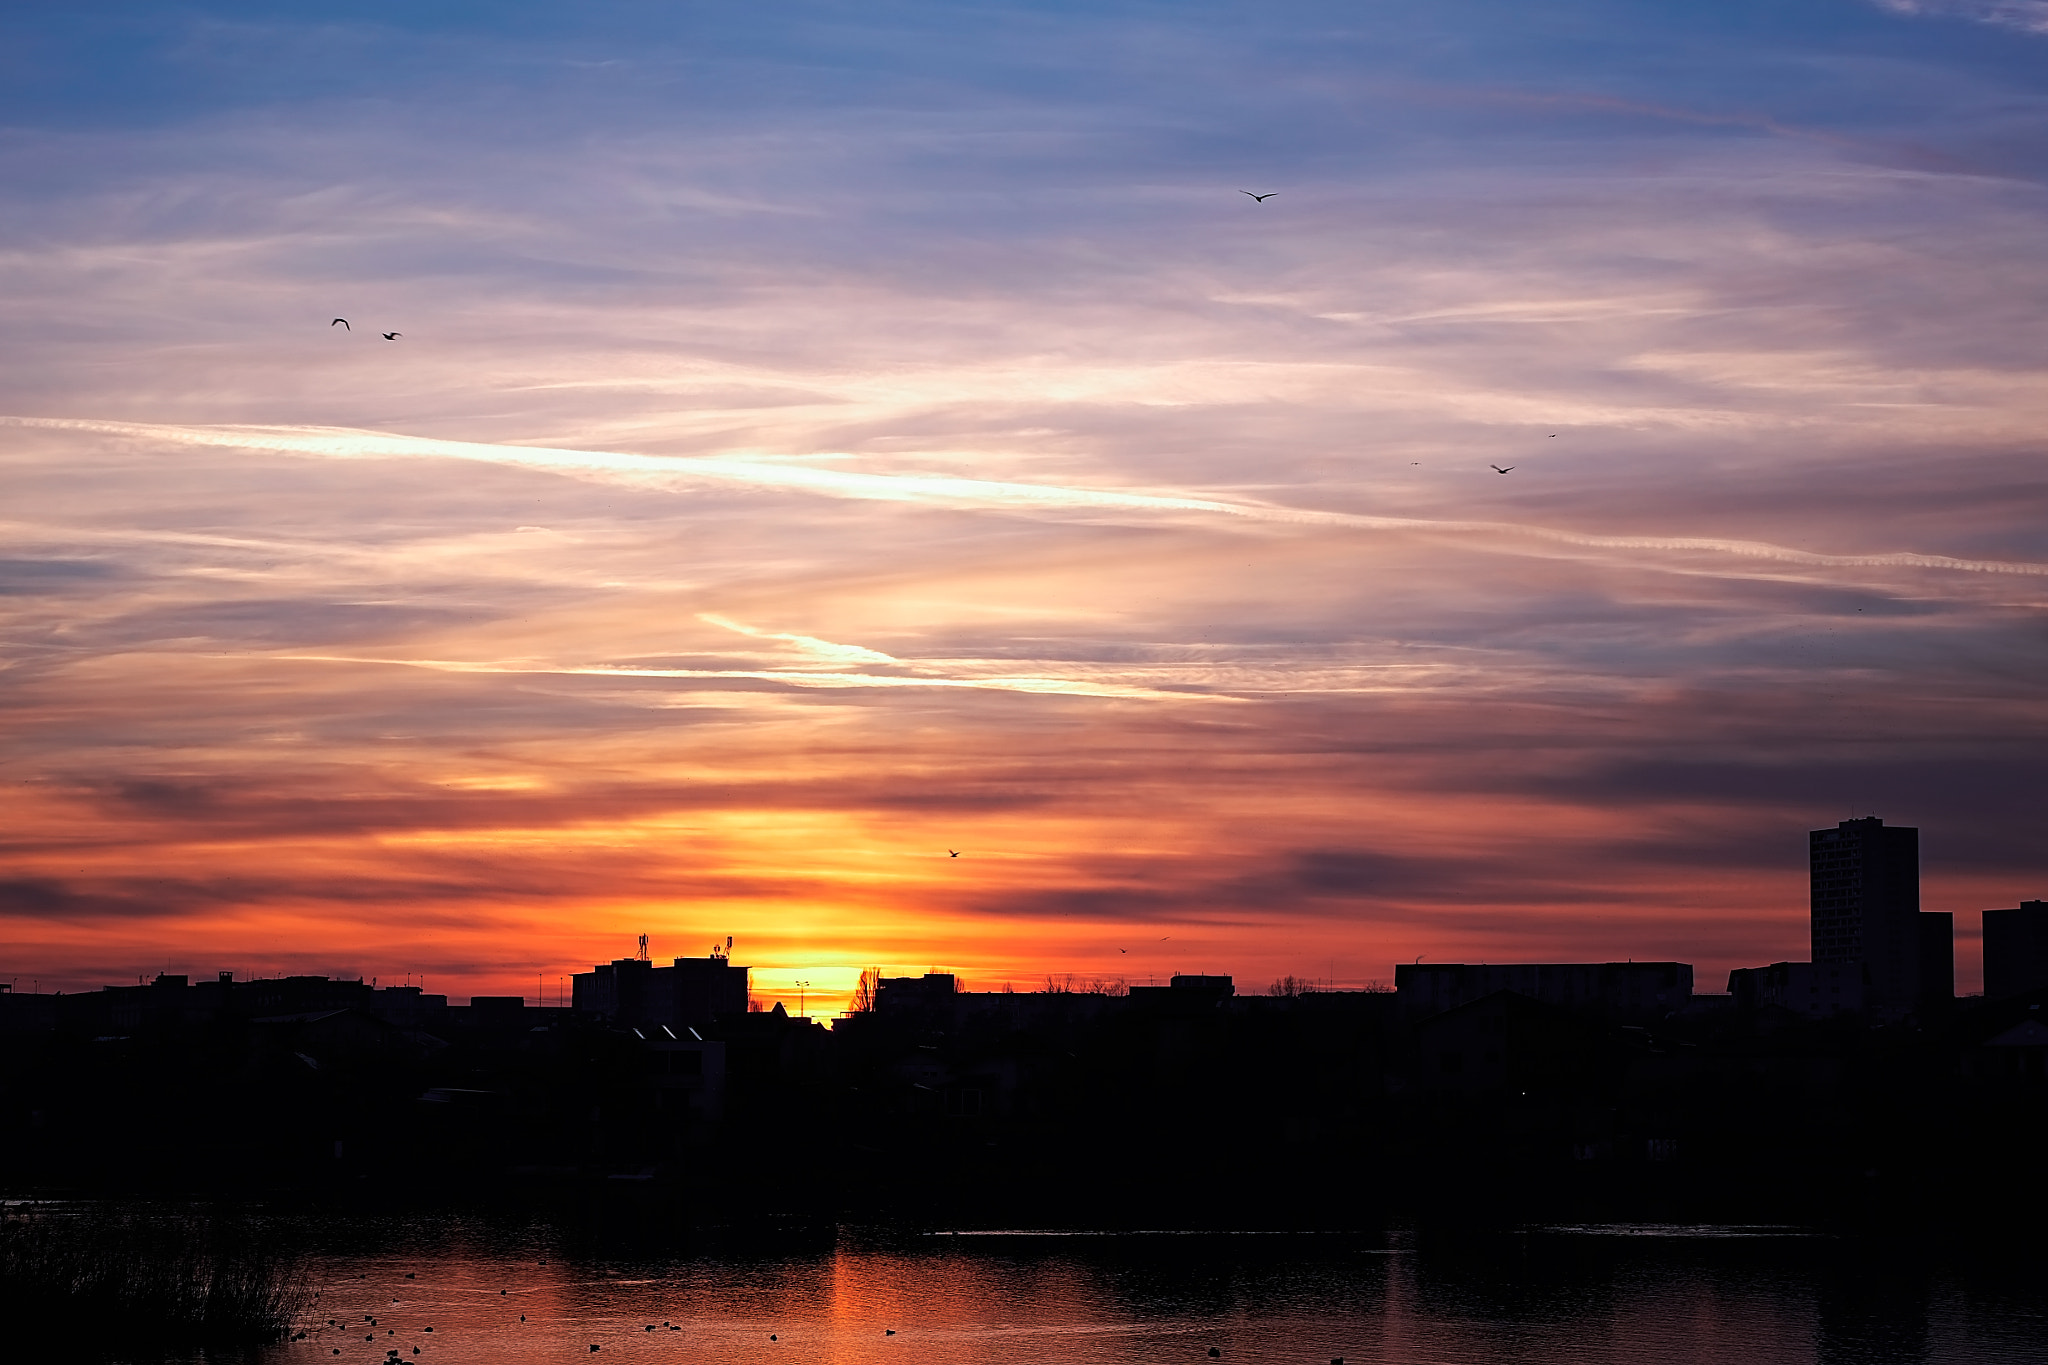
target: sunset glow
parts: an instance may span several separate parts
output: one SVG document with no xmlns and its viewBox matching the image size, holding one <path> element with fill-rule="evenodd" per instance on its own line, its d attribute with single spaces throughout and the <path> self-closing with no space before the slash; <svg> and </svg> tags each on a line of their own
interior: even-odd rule
<svg viewBox="0 0 2048 1365">
<path fill-rule="evenodd" d="M 1716 992 L 1731 968 L 1806 955 L 1807 830 L 1866 812 L 1921 829 L 1925 909 L 1957 912 L 1957 989 L 1977 989 L 1976 911 L 2047 895 L 2048 633 L 2048 200 L 2042 184 L 2048 38 L 2027 5 L 1213 5 L 1054 7 L 509 7 L 459 18 L 367 4 L 340 22 L 255 4 L 137 14 L 118 43 L 61 7 L 26 7 L 4 23 L 48 71 L 5 81 L 0 279 L 0 695 L 7 709 L 0 980 L 69 991 L 171 972 L 329 973 L 552 1001 L 562 977 L 651 941 L 657 959 L 734 941 L 759 1000 L 830 1016 L 866 968 L 957 971 L 975 990 L 1228 972 L 1247 990 L 1288 974 L 1360 988 L 1407 960 L 1683 960 Z"/>
</svg>

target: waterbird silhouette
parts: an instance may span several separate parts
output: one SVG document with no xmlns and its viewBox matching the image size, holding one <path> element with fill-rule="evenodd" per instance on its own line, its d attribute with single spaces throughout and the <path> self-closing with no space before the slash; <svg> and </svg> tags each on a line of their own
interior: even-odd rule
<svg viewBox="0 0 2048 1365">
<path fill-rule="evenodd" d="M 948 849 L 949 857 L 956 858 L 961 854 L 957 851 Z"/>
<path fill-rule="evenodd" d="M 1504 474 L 1517 467 L 1512 466 L 1506 467 L 1502 467 L 1495 465 L 1488 466 L 1498 473 Z"/>
<path fill-rule="evenodd" d="M 1272 197 L 1279 192 L 1268 192 L 1264 194 L 1256 194 L 1252 192 L 1242 190 L 1239 192 L 1253 198 L 1257 202 L 1263 203 L 1265 199 Z"/>
<path fill-rule="evenodd" d="M 382 333 L 383 338 L 387 340 L 394 340 L 403 334 L 396 332 Z"/>
<path fill-rule="evenodd" d="M 343 325 L 346 330 L 352 330 L 352 328 L 346 319 L 337 317 L 330 324 L 330 330 L 332 325 Z"/>
</svg>

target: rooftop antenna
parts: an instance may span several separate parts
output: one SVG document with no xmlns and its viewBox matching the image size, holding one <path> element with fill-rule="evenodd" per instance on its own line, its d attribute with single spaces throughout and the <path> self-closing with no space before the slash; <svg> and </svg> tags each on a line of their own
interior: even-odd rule
<svg viewBox="0 0 2048 1365">
<path fill-rule="evenodd" d="M 637 960 L 648 961 L 648 936 L 643 933 L 638 936 L 638 943 Z"/>
</svg>

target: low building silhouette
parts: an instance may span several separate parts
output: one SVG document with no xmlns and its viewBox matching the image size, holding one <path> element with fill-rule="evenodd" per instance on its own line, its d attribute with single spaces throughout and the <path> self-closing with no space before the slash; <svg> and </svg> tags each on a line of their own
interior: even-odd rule
<svg viewBox="0 0 2048 1365">
<path fill-rule="evenodd" d="M 1686 1008 L 1692 997 L 1693 969 L 1690 964 L 1674 962 L 1624 962 L 1591 964 L 1397 964 L 1395 971 L 1396 991 L 1404 1017 L 1412 1023 L 1504 991 L 1606 1022 L 1644 1024 L 1658 1022 Z"/>
<path fill-rule="evenodd" d="M 38 1034 L 54 1028 L 56 1023 L 56 997 L 16 991 L 11 983 L 0 983 L 0 1034 Z"/>
<path fill-rule="evenodd" d="M 1503 989 L 1423 1018 L 1412 1025 L 1410 1036 L 1414 1055 L 1409 1080 L 1420 1089 L 1469 1093 L 1550 1091 L 1582 1081 L 1592 1066 L 1599 1035 L 1583 1014 Z"/>
<path fill-rule="evenodd" d="M 748 1011 L 750 968 L 733 964 L 726 955 L 715 953 L 705 958 L 675 958 L 669 966 L 658 967 L 645 957 L 620 959 L 573 976 L 573 1007 L 579 1012 L 626 1026 L 666 1026 L 673 1030 L 710 1028 L 720 1017 L 744 1014 Z"/>
<path fill-rule="evenodd" d="M 1735 1007 L 1750 1011 L 1772 1008 L 1815 1019 L 1861 1014 L 1864 1008 L 1863 973 L 1859 963 L 1827 964 L 1788 961 L 1731 971 L 1728 990 Z"/>
<path fill-rule="evenodd" d="M 1971 1058 L 1972 1074 L 2016 1081 L 2029 1081 L 2037 1085 L 2048 1084 L 2048 1024 L 2037 1018 L 2028 1018 L 1985 1039 L 1978 1044 Z"/>
<path fill-rule="evenodd" d="M 1982 911 L 1982 940 L 1985 996 L 1996 1000 L 2048 988 L 2048 901 L 2021 901 L 2015 908 Z"/>
<path fill-rule="evenodd" d="M 1233 977 L 1222 975 L 1174 974 L 1166 986 L 1133 986 L 1129 988 L 1129 997 L 1134 1004 L 1149 1006 L 1167 1006 L 1179 1008 L 1198 1008 L 1204 1005 L 1214 1005 L 1235 996 Z"/>
<path fill-rule="evenodd" d="M 899 1010 L 907 1006 L 947 1000 L 959 993 L 956 975 L 949 973 L 927 973 L 920 977 L 882 978 L 876 983 L 875 1006 L 877 1010 L 892 1009 Z"/>
</svg>

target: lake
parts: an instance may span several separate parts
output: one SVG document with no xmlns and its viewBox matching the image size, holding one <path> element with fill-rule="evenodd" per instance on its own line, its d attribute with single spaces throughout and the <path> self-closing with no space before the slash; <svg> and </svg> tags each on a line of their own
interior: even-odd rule
<svg viewBox="0 0 2048 1365">
<path fill-rule="evenodd" d="M 1270 1362 L 1473 1365 L 1729 1365 L 2048 1361 L 2048 1299 L 2039 1265 L 1790 1229 L 1625 1226 L 1545 1227 L 1483 1234 L 903 1233 L 839 1229 L 675 1251 L 643 1229 L 630 1241 L 436 1217 L 346 1224 L 319 1263 L 319 1324 L 306 1340 L 248 1356 L 266 1365 L 373 1364 L 391 1357 L 423 1365 L 587 1361 L 705 1365 L 923 1365 Z"/>
</svg>

